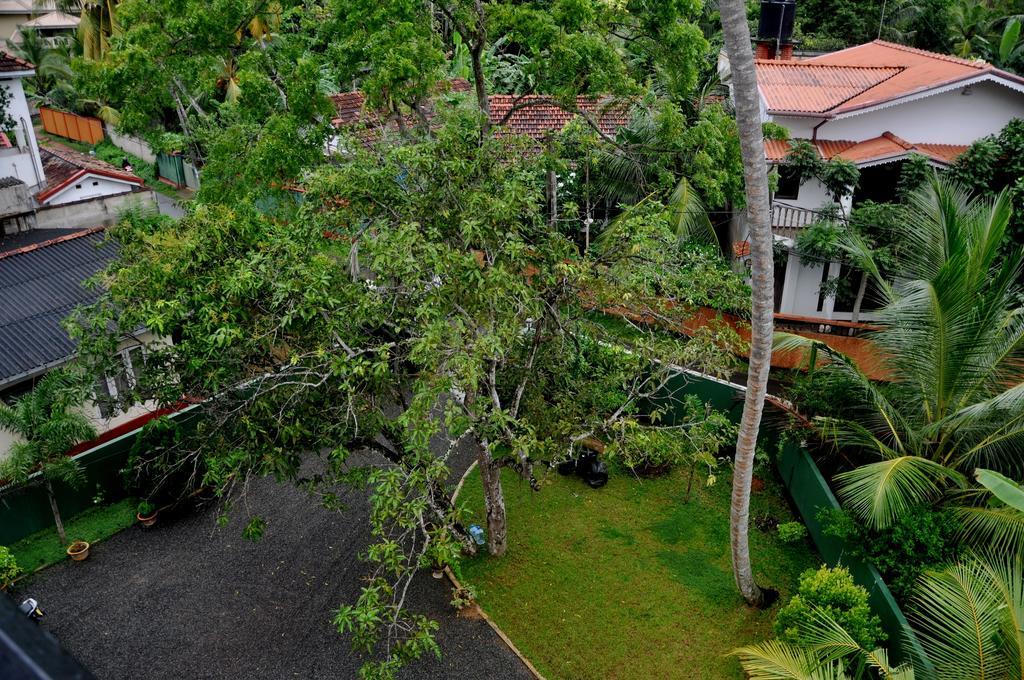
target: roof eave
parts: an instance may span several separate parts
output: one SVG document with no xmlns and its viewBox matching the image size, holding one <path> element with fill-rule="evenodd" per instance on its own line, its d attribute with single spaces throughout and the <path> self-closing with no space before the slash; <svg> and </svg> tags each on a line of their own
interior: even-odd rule
<svg viewBox="0 0 1024 680">
<path fill-rule="evenodd" d="M 995 69 L 990 69 L 974 74 L 969 74 L 935 84 L 924 86 L 915 90 L 895 96 L 861 104 L 841 108 L 833 112 L 830 117 L 838 119 L 850 117 L 924 98 L 937 94 L 942 94 L 951 90 L 978 82 L 1006 80 L 1017 84 L 1008 88 L 1024 94 L 1024 79 Z"/>
</svg>

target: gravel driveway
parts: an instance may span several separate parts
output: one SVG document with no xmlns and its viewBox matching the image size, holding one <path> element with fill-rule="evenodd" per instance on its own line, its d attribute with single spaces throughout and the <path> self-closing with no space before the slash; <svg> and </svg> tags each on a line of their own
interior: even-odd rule
<svg viewBox="0 0 1024 680">
<path fill-rule="evenodd" d="M 135 526 L 96 546 L 87 562 L 57 564 L 21 587 L 16 595 L 37 597 L 47 614 L 42 624 L 102 680 L 218 679 L 353 678 L 364 659 L 331 627 L 332 612 L 341 604 L 354 602 L 367 568 L 356 556 L 368 543 L 367 501 L 361 494 L 349 493 L 350 508 L 342 514 L 327 512 L 295 487 L 264 480 L 251 493 L 252 510 L 268 517 L 264 539 L 255 544 L 242 539 L 240 521 L 217 529 L 215 509 L 207 509 L 161 522 L 150 531 Z M 528 679 L 533 677 L 483 620 L 457 617 L 450 605 L 449 583 L 423 574 L 414 585 L 410 607 L 438 621 L 442 660 L 426 659 L 408 669 L 404 678 Z M 468 451 L 462 451 L 451 467 L 458 473 L 469 463 Z"/>
</svg>

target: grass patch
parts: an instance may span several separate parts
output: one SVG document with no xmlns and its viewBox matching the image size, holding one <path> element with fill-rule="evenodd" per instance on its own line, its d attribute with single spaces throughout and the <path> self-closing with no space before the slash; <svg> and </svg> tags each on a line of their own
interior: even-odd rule
<svg viewBox="0 0 1024 680">
<path fill-rule="evenodd" d="M 592 491 L 580 479 L 549 474 L 538 494 L 509 470 L 502 473 L 509 515 L 509 551 L 503 559 L 481 556 L 465 561 L 460 570 L 465 580 L 479 589 L 479 602 L 548 679 L 697 677 L 710 679 L 743 677 L 738 661 L 727 654 L 734 648 L 770 637 L 774 611 L 748 609 L 736 590 L 731 569 L 729 541 L 729 497 L 732 481 L 724 473 L 713 487 L 702 487 L 684 504 L 685 476 L 680 470 L 658 479 L 642 480 L 615 472 L 606 487 Z M 799 573 L 820 563 L 810 543 L 783 544 L 775 534 L 750 528 L 752 559 L 759 583 L 777 588 L 785 599 L 794 591 Z M 752 516 L 769 515 L 790 522 L 791 514 L 775 485 L 771 484 L 752 499 Z M 474 470 L 459 498 L 474 521 L 485 527 L 479 474 Z"/>
<path fill-rule="evenodd" d="M 69 540 L 83 540 L 94 543 L 105 539 L 132 525 L 136 518 L 137 499 L 129 498 L 113 504 L 89 509 L 65 521 L 65 528 Z M 67 558 L 65 547 L 61 544 L 55 528 L 48 528 L 25 538 L 9 547 L 23 573 L 31 573 L 39 568 L 57 563 Z"/>
</svg>

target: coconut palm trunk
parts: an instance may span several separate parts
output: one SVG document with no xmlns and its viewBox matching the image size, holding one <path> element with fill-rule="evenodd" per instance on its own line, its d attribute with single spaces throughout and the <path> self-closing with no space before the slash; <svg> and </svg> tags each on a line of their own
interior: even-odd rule
<svg viewBox="0 0 1024 680">
<path fill-rule="evenodd" d="M 769 592 L 761 589 L 754 580 L 749 549 L 749 509 L 754 457 L 769 375 L 773 337 L 774 287 L 773 276 L 773 238 L 770 221 L 769 194 L 758 89 L 745 4 L 742 0 L 720 0 L 719 7 L 732 78 L 732 89 L 743 162 L 752 271 L 752 305 L 749 367 L 744 407 L 737 440 L 731 508 L 731 550 L 735 580 L 742 595 L 749 604 L 763 607 L 770 598 Z"/>
</svg>

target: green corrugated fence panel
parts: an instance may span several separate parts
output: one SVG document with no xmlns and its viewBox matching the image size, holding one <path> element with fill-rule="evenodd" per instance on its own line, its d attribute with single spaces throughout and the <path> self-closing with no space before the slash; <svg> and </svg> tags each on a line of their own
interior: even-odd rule
<svg viewBox="0 0 1024 680">
<path fill-rule="evenodd" d="M 76 458 L 83 468 L 85 479 L 84 483 L 75 488 L 59 483 L 54 486 L 62 517 L 67 519 L 93 506 L 95 497 L 99 494 L 104 502 L 119 500 L 127 495 L 124 477 L 122 472 L 140 431 L 135 430 L 80 454 Z M 33 533 L 53 527 L 53 518 L 45 491 L 36 483 L 22 488 L 0 494 L 0 545 L 10 545 Z M 194 406 L 170 416 L 182 423 L 191 421 L 195 414 Z"/>
<path fill-rule="evenodd" d="M 166 179 L 180 187 L 185 186 L 185 175 L 183 158 L 179 155 L 171 155 L 160 152 L 157 156 L 157 169 L 158 177 Z"/>
</svg>

